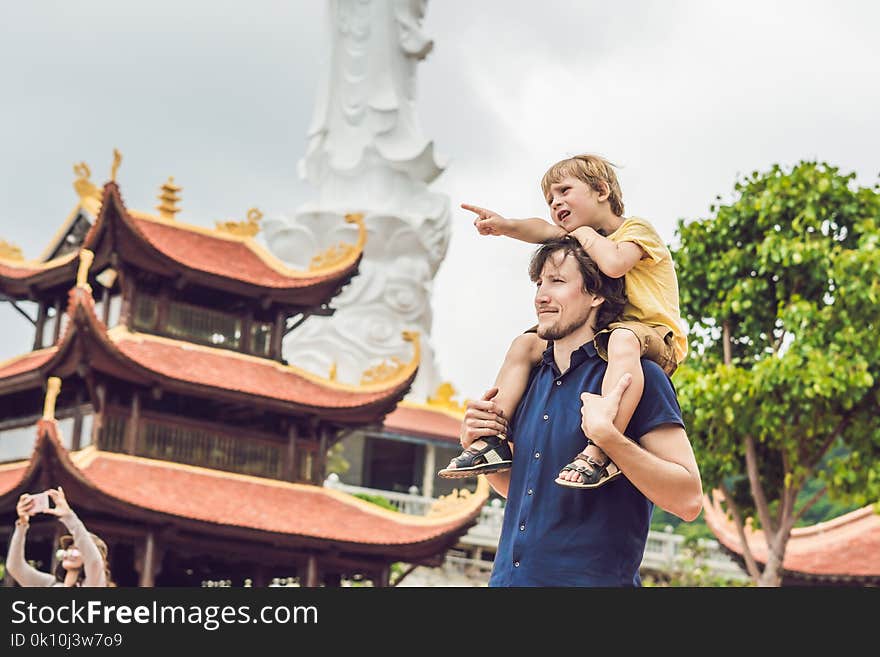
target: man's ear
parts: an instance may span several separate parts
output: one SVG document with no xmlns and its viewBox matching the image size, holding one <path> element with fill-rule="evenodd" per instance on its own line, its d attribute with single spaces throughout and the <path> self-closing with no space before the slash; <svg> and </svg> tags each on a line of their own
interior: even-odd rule
<svg viewBox="0 0 880 657">
<path fill-rule="evenodd" d="M 600 296 L 596 295 L 598 296 L 594 296 L 592 301 L 591 302 L 590 307 L 592 308 L 596 308 L 606 301 L 604 296 Z"/>
</svg>

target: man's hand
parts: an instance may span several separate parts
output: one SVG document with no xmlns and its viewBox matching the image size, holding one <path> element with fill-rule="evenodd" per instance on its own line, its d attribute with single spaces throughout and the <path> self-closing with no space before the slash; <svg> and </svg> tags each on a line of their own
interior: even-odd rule
<svg viewBox="0 0 880 657">
<path fill-rule="evenodd" d="M 622 395 L 632 381 L 632 376 L 627 372 L 620 379 L 613 389 L 605 396 L 588 393 L 582 393 L 581 397 L 582 403 L 582 429 L 585 435 L 592 440 L 601 448 L 603 439 L 615 431 L 613 421 L 617 414 Z"/>
<path fill-rule="evenodd" d="M 508 425 L 507 419 L 503 417 L 503 412 L 492 400 L 497 394 L 499 390 L 496 386 L 486 391 L 480 400 L 467 402 L 465 417 L 461 425 L 460 442 L 463 449 L 467 449 L 472 443 L 481 438 L 492 436 L 502 433 L 506 433 Z"/>
<path fill-rule="evenodd" d="M 510 224 L 510 220 L 491 210 L 468 204 L 461 204 L 462 208 L 478 215 L 474 220 L 474 224 L 480 235 L 507 235 Z"/>
</svg>

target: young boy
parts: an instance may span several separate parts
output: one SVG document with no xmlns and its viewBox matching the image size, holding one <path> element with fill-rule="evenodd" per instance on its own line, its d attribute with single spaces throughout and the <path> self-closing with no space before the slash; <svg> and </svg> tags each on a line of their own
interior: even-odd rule
<svg viewBox="0 0 880 657">
<path fill-rule="evenodd" d="M 609 364 L 601 385 L 604 396 L 625 373 L 632 374 L 632 382 L 624 394 L 614 423 L 619 431 L 624 432 L 641 398 L 644 382 L 640 360 L 643 356 L 657 362 L 670 377 L 687 353 L 687 341 L 680 316 L 677 279 L 670 253 L 653 226 L 641 218 L 625 218 L 621 190 L 612 164 L 599 156 L 586 154 L 564 159 L 553 165 L 543 176 L 541 185 L 550 209 L 553 225 L 540 218 L 508 219 L 490 210 L 465 204 L 461 207 L 476 214 L 475 225 L 481 235 L 503 235 L 531 243 L 540 243 L 565 234 L 573 235 L 606 276 L 617 278 L 625 275 L 625 288 L 628 300 L 620 319 L 597 333 L 595 343 L 597 351 Z M 527 386 L 531 369 L 540 361 L 547 343 L 530 330 L 513 341 L 495 382 L 498 391 L 493 400 L 505 418 L 510 418 Z M 463 445 L 464 451 L 438 474 L 445 478 L 458 478 L 503 471 L 512 464 L 512 451 L 503 433 Z M 601 486 L 622 473 L 588 437 L 586 447 L 560 473 L 555 483 L 572 488 L 587 489 Z"/>
</svg>

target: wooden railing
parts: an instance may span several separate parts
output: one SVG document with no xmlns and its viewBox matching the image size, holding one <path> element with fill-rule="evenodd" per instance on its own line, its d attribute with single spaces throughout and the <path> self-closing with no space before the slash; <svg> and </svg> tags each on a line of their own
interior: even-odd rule
<svg viewBox="0 0 880 657">
<path fill-rule="evenodd" d="M 282 478 L 286 445 L 248 435 L 236 435 L 209 427 L 193 426 L 170 419 L 163 419 L 150 415 L 141 417 L 134 445 L 134 455 L 263 477 Z M 108 413 L 104 419 L 100 441 L 101 449 L 125 453 L 125 437 L 129 419 Z"/>
</svg>

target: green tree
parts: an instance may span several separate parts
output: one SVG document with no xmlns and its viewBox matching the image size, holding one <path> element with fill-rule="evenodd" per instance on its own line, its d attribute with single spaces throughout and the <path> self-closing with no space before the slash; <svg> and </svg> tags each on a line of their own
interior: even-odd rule
<svg viewBox="0 0 880 657">
<path fill-rule="evenodd" d="M 776 164 L 766 173 L 755 172 L 735 184 L 733 201 L 710 207 L 711 217 L 690 222 L 679 221 L 674 255 L 678 269 L 683 317 L 691 327 L 691 353 L 675 379 L 706 490 L 721 489 L 726 509 L 738 526 L 748 571 L 757 585 L 779 586 L 787 542 L 798 519 L 824 496 L 841 503 L 863 505 L 880 497 L 880 430 L 877 420 L 880 365 L 880 187 L 857 187 L 854 174 L 845 175 L 823 162 L 801 162 L 786 171 Z M 750 516 L 767 538 L 768 558 L 761 569 L 744 539 L 743 523 Z M 798 494 L 815 479 L 822 483 L 811 496 L 798 502 Z"/>
</svg>

